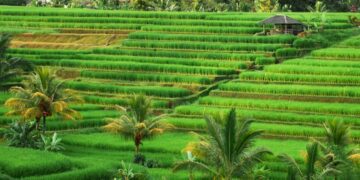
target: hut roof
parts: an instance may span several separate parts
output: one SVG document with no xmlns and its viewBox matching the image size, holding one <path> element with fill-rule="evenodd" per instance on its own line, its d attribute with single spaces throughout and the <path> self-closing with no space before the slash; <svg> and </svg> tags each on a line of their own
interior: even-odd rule
<svg viewBox="0 0 360 180">
<path fill-rule="evenodd" d="M 299 21 L 296 20 L 285 15 L 276 15 L 272 17 L 271 17 L 260 22 L 258 23 L 261 24 L 277 24 L 275 25 L 280 24 L 290 24 L 295 25 L 293 24 L 305 25 Z"/>
</svg>

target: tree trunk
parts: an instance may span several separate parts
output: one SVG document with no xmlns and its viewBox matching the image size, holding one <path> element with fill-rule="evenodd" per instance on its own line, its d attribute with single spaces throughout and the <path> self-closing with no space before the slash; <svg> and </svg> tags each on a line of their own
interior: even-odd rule
<svg viewBox="0 0 360 180">
<path fill-rule="evenodd" d="M 41 117 L 36 117 L 36 123 L 35 124 L 36 130 L 39 130 L 40 126 Z"/>
<path fill-rule="evenodd" d="M 43 115 L 43 134 L 45 134 L 46 128 L 46 115 Z"/>
<path fill-rule="evenodd" d="M 135 147 L 135 152 L 138 153 L 140 152 L 140 145 L 142 144 L 141 140 L 142 142 L 142 136 L 139 132 L 138 134 L 136 134 L 134 139 Z"/>
</svg>

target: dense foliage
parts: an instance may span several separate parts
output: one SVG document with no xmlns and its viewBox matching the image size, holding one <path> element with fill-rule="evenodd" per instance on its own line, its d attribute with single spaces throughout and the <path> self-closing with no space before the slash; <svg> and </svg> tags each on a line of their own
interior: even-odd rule
<svg viewBox="0 0 360 180">
<path fill-rule="evenodd" d="M 139 10 L 162 11 L 241 11 L 245 12 L 254 11 L 261 12 L 284 11 L 307 11 L 309 6 L 313 7 L 318 0 L 303 0 L 299 1 L 289 0 L 194 0 L 196 1 L 188 0 L 0 0 L 0 5 L 24 5 L 28 4 L 34 6 L 68 7 L 77 8 L 111 9 L 128 9 Z M 321 0 L 326 6 L 329 11 L 358 11 L 360 0 Z"/>
</svg>

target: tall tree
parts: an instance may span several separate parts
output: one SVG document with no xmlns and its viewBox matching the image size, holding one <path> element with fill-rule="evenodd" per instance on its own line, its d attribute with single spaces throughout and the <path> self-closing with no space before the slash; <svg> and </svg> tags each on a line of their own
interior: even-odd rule
<svg viewBox="0 0 360 180">
<path fill-rule="evenodd" d="M 251 130 L 250 127 L 253 121 L 249 120 L 243 121 L 238 124 L 236 118 L 236 114 L 235 109 L 232 109 L 228 115 L 224 119 L 226 125 L 222 125 L 216 122 L 215 118 L 209 117 L 205 118 L 207 126 L 207 135 L 199 135 L 201 141 L 193 143 L 190 143 L 187 149 L 191 150 L 194 155 L 198 157 L 207 165 L 211 167 L 215 167 L 217 173 L 215 175 L 222 179 L 232 179 L 232 177 L 248 178 L 251 174 L 254 167 L 257 163 L 261 162 L 263 156 L 272 152 L 264 148 L 259 148 L 253 149 L 254 140 L 261 135 L 263 131 L 255 130 Z"/>
<path fill-rule="evenodd" d="M 104 127 L 108 131 L 116 133 L 121 134 L 125 137 L 133 140 L 135 147 L 135 152 L 140 154 L 140 146 L 144 138 L 150 138 L 156 135 L 163 133 L 164 130 L 172 128 L 170 124 L 160 121 L 164 118 L 164 115 L 159 116 L 155 117 L 150 117 L 151 111 L 151 99 L 143 95 L 135 95 L 130 99 L 129 104 L 129 111 L 122 107 L 118 107 L 117 109 L 124 113 L 126 113 L 119 118 L 113 118 L 109 119 L 111 122 Z"/>
<path fill-rule="evenodd" d="M 40 124 L 41 118 L 43 118 L 43 132 L 46 128 L 46 118 L 55 114 L 65 119 L 73 119 L 80 118 L 80 114 L 76 111 L 70 108 L 68 104 L 75 103 L 82 103 L 83 101 L 79 96 L 75 94 L 72 90 L 63 88 L 64 82 L 57 80 L 55 72 L 48 68 L 42 67 L 38 67 L 35 71 L 23 84 L 24 87 L 14 86 L 9 91 L 15 95 L 15 97 L 8 99 L 4 104 L 12 110 L 7 113 L 9 115 L 21 115 L 24 120 L 30 120 L 35 118 L 37 130 Z"/>
</svg>

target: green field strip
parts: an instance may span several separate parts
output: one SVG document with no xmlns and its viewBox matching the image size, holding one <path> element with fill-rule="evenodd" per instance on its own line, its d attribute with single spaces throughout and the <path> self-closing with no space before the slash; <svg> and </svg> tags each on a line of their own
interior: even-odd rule
<svg viewBox="0 0 360 180">
<path fill-rule="evenodd" d="M 317 50 L 312 52 L 311 55 L 315 57 L 338 59 L 351 60 L 360 60 L 360 53 L 359 49 L 353 48 L 325 48 L 327 49 L 323 49 Z"/>
<path fill-rule="evenodd" d="M 228 21 L 206 20 L 184 19 L 168 19 L 164 18 L 160 19 L 154 18 L 142 18 L 120 17 L 110 17 L 106 18 L 90 17 L 79 17 L 57 16 L 47 16 L 43 17 L 35 16 L 18 16 L 10 15 L 12 16 L 5 15 L 0 17 L 0 21 L 13 21 L 36 22 L 42 22 L 73 23 L 96 23 L 100 24 L 111 23 L 132 24 L 155 25 L 180 25 L 203 26 L 221 26 L 225 27 L 229 26 L 246 27 L 256 27 L 260 26 L 253 21 Z"/>
<path fill-rule="evenodd" d="M 271 100 L 249 99 L 240 99 L 217 97 L 207 96 L 209 97 L 204 97 L 199 99 L 199 104 L 209 106 L 230 107 L 248 109 L 253 109 L 257 110 L 261 109 L 268 110 L 280 111 L 297 112 L 319 114 L 329 115 L 333 115 L 354 116 L 359 117 L 360 113 L 360 105 L 347 103 L 336 103 L 308 102 L 295 101 L 283 100 Z"/>
<path fill-rule="evenodd" d="M 221 36 L 213 35 L 191 34 L 169 34 L 161 33 L 161 34 L 154 32 L 144 32 L 138 31 L 140 32 L 136 32 L 129 34 L 129 39 L 152 40 L 164 40 L 181 41 L 185 41 L 208 42 L 213 42 L 236 43 L 259 43 L 274 44 L 272 43 L 281 44 L 292 44 L 292 42 L 297 38 L 294 36 L 287 35 L 265 36 Z"/>
<path fill-rule="evenodd" d="M 346 124 L 351 124 L 355 127 L 359 127 L 360 123 L 357 117 L 349 117 L 338 115 L 337 116 L 331 115 L 325 115 L 309 114 L 289 112 L 284 112 L 267 110 L 263 109 L 259 110 L 241 109 L 236 109 L 238 118 L 243 119 L 254 119 L 258 121 L 265 122 L 275 122 L 287 124 L 311 124 L 315 126 L 321 126 L 321 124 L 329 120 L 335 119 L 339 120 L 343 120 Z M 218 114 L 224 114 L 229 112 L 230 108 L 218 107 L 214 107 L 195 105 L 182 105 L 184 106 L 179 106 L 175 108 L 174 113 L 175 111 L 175 117 L 187 117 L 202 118 L 208 115 L 216 116 Z"/>
<path fill-rule="evenodd" d="M 273 73 L 267 72 L 256 71 L 252 72 L 247 72 L 241 73 L 239 77 L 239 81 L 246 82 L 277 83 L 291 83 L 295 84 L 320 85 L 333 85 L 356 86 L 360 85 L 360 77 L 354 76 L 338 76 L 330 75 L 326 76 L 312 75 L 294 74 L 288 75 L 290 74 Z"/>
<path fill-rule="evenodd" d="M 228 60 L 235 61 L 239 61 L 248 60 L 253 61 L 258 57 L 262 57 L 265 55 L 263 54 L 248 54 L 241 53 L 243 54 L 233 53 L 227 53 L 223 52 L 219 53 L 209 52 L 202 52 L 176 51 L 152 49 L 95 49 L 93 50 L 95 54 L 104 54 L 121 55 L 142 56 L 148 56 L 165 57 L 184 58 L 201 59 Z"/>
<path fill-rule="evenodd" d="M 159 82 L 168 83 L 170 82 L 179 84 L 184 83 L 188 83 L 193 84 L 191 83 L 200 84 L 204 84 L 204 85 L 212 83 L 214 79 L 202 76 L 196 76 L 174 75 L 168 74 L 146 73 L 141 73 L 127 72 L 115 71 L 111 72 L 107 71 L 97 71 L 87 70 L 84 70 L 80 71 L 80 76 L 83 77 L 93 78 L 106 79 L 112 79 L 128 81 L 145 82 Z"/>
<path fill-rule="evenodd" d="M 104 92 L 121 93 L 131 94 L 136 93 L 143 93 L 146 95 L 152 96 L 173 97 L 181 97 L 186 96 L 191 94 L 191 91 L 188 90 L 183 88 L 170 87 L 152 86 L 121 86 L 109 84 L 90 82 L 77 82 L 73 81 L 71 82 L 69 81 L 65 83 L 65 87 L 71 88 L 77 90 L 98 91 Z"/>
<path fill-rule="evenodd" d="M 337 59 L 332 60 L 316 59 L 310 58 L 312 59 L 307 58 L 305 59 L 294 59 L 286 61 L 285 61 L 281 64 L 290 65 L 308 66 L 319 67 L 341 67 L 346 68 L 344 67 L 353 68 L 360 68 L 360 63 L 359 63 L 355 61 L 349 61 Z"/>
<path fill-rule="evenodd" d="M 151 72 L 176 73 L 194 74 L 203 75 L 233 75 L 237 73 L 237 71 L 233 69 L 225 68 L 203 67 L 194 67 L 182 65 L 174 65 L 146 63 L 130 62 L 112 62 L 108 61 L 106 62 L 93 60 L 95 61 L 77 60 L 79 61 L 71 60 L 38 60 L 32 59 L 30 61 L 37 65 L 46 66 L 74 67 L 85 68 L 92 68 L 110 70 L 126 70 L 130 71 Z"/>
<path fill-rule="evenodd" d="M 258 27 L 230 27 L 226 28 L 219 26 L 204 27 L 190 26 L 162 26 L 146 25 L 148 26 L 143 26 L 142 25 L 141 30 L 146 31 L 151 31 L 170 32 L 186 32 L 205 33 L 213 33 L 232 34 L 252 34 L 263 31 L 262 30 L 262 28 Z"/>
<path fill-rule="evenodd" d="M 324 75 L 326 78 L 326 75 L 351 76 L 355 76 L 355 77 L 360 75 L 360 68 L 348 67 L 314 67 L 302 65 L 286 65 L 283 64 L 279 65 L 271 65 L 264 67 L 264 72 L 277 73 L 282 73 L 291 75 L 292 74 L 299 74 L 320 75 Z"/>
<path fill-rule="evenodd" d="M 279 84 L 256 84 L 252 83 L 232 82 L 227 83 L 219 85 L 219 90 L 225 91 L 246 92 L 244 93 L 273 94 L 292 95 L 296 96 L 298 95 L 321 96 L 343 97 L 347 97 L 360 98 L 360 88 L 352 86 L 347 87 L 345 86 L 328 86 L 328 87 L 312 85 L 301 85 Z"/>
<path fill-rule="evenodd" d="M 146 40 L 147 41 L 139 40 L 133 40 L 129 39 L 131 40 L 126 40 L 122 41 L 122 45 L 130 47 L 153 48 L 176 49 L 191 49 L 208 50 L 229 51 L 252 52 L 252 51 L 265 52 L 273 52 L 277 49 L 282 48 L 288 46 L 281 44 L 271 44 L 249 43 L 211 43 L 199 42 L 177 41 L 168 41 Z"/>
</svg>

